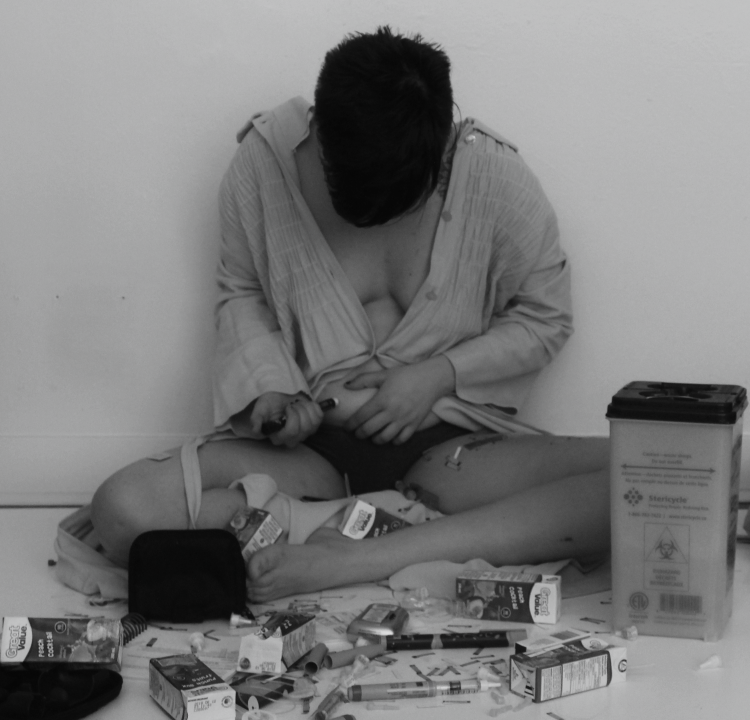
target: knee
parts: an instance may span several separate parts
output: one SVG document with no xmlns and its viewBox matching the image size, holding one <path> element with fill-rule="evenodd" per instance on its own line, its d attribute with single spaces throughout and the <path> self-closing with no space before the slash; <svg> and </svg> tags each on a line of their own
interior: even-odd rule
<svg viewBox="0 0 750 720">
<path fill-rule="evenodd" d="M 131 468 L 124 468 L 111 476 L 98 488 L 92 499 L 92 522 L 107 556 L 120 564 L 126 564 L 130 546 L 137 535 L 142 532 L 137 507 L 138 503 L 131 478 Z"/>
<path fill-rule="evenodd" d="M 144 472 L 143 460 L 118 471 L 104 481 L 96 491 L 92 499 L 92 522 L 107 556 L 120 564 L 127 564 L 129 549 L 134 539 L 143 532 L 161 527 L 167 513 L 161 508 L 155 493 L 150 489 L 154 487 L 154 478 L 148 478 Z"/>
</svg>

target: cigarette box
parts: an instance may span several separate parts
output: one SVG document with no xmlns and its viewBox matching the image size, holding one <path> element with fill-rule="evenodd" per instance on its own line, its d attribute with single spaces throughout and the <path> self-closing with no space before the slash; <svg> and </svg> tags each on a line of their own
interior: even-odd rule
<svg viewBox="0 0 750 720">
<path fill-rule="evenodd" d="M 542 651 L 513 654 L 510 659 L 510 688 L 515 694 L 532 699 L 536 703 L 603 687 L 626 680 L 627 656 L 625 647 L 609 645 L 597 638 L 588 637 Z M 517 650 L 524 645 L 517 643 Z"/>
<path fill-rule="evenodd" d="M 288 668 L 315 646 L 315 617 L 310 615 L 285 613 L 276 613 L 262 626 L 262 633 L 267 637 L 281 637 L 283 641 L 282 658 Z"/>
<path fill-rule="evenodd" d="M 235 720 L 236 692 L 215 673 L 194 655 L 184 654 L 160 658 L 151 659 L 149 665 L 149 694 L 174 720 Z"/>
<path fill-rule="evenodd" d="M 342 534 L 353 539 L 360 539 L 381 536 L 409 525 L 410 523 L 383 510 L 375 507 L 360 499 L 354 499 L 347 508 L 339 529 Z"/>
<path fill-rule="evenodd" d="M 274 613 L 264 625 L 255 632 L 242 638 L 238 660 L 238 670 L 245 672 L 276 672 L 279 659 L 283 660 L 286 667 L 290 667 L 313 648 L 315 644 L 315 616 L 293 613 Z M 276 653 L 275 660 L 263 652 L 262 641 L 270 638 L 278 638 L 282 639 L 281 658 Z M 262 662 L 257 662 L 262 655 Z"/>
<path fill-rule="evenodd" d="M 554 575 L 549 575 L 500 571 L 464 571 L 456 578 L 456 593 L 458 600 L 463 602 L 463 614 L 479 619 L 521 622 L 533 622 L 539 624 L 554 624 L 559 621 L 561 610 L 561 577 Z"/>
<path fill-rule="evenodd" d="M 606 414 L 610 421 L 611 450 L 610 455 L 613 609 L 615 630 L 635 626 L 640 634 L 694 638 L 710 641 L 719 640 L 731 612 L 739 494 L 743 415 L 747 402 L 746 389 L 735 385 L 707 385 L 636 381 L 625 386 L 613 397 Z"/>
<path fill-rule="evenodd" d="M 568 628 L 564 628 L 547 635 L 521 639 L 515 641 L 515 653 L 524 653 L 530 656 L 541 654 L 549 650 L 584 639 L 591 638 L 591 632 Z"/>
<path fill-rule="evenodd" d="M 261 509 L 246 507 L 235 514 L 230 523 L 230 527 L 237 538 L 242 551 L 242 555 L 245 560 L 260 549 L 275 543 L 284 531 L 270 513 Z"/>
<path fill-rule="evenodd" d="M 123 629 L 119 620 L 101 617 L 91 618 L 70 618 L 4 617 L 0 644 L 0 664 L 34 663 L 51 664 L 66 663 L 73 668 L 100 668 L 120 671 L 123 651 Z"/>
</svg>

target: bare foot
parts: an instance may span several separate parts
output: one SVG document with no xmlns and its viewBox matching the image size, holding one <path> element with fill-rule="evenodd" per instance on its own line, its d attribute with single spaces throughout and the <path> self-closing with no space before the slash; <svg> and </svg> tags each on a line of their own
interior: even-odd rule
<svg viewBox="0 0 750 720">
<path fill-rule="evenodd" d="M 361 558 L 362 542 L 345 538 L 335 531 L 329 534 L 318 531 L 304 545 L 274 545 L 261 549 L 250 557 L 247 566 L 247 583 L 249 600 L 261 603 L 295 594 L 316 591 L 344 585 L 382 579 L 374 576 L 374 568 Z"/>
</svg>

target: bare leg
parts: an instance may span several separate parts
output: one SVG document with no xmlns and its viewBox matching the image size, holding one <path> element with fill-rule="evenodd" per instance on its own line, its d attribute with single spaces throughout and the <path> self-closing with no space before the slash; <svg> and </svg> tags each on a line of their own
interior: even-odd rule
<svg viewBox="0 0 750 720">
<path fill-rule="evenodd" d="M 460 437 L 436 447 L 425 453 L 411 469 L 404 480 L 408 483 L 416 485 L 438 497 L 440 512 L 453 514 L 494 502 L 538 485 L 543 485 L 568 477 L 596 472 L 609 467 L 609 440 L 605 438 L 586 438 L 528 435 L 510 438 L 490 432 L 483 432 Z"/>
<path fill-rule="evenodd" d="M 439 496 L 442 509 L 457 513 L 376 539 L 350 541 L 333 532 L 319 532 L 304 546 L 272 546 L 252 556 L 248 567 L 252 599 L 263 601 L 299 592 L 312 591 L 344 584 L 380 580 L 411 564 L 435 560 L 462 562 L 481 557 L 494 565 L 531 563 L 568 557 L 587 557 L 607 550 L 609 543 L 609 504 L 608 441 L 601 440 L 531 437 L 484 444 L 487 459 L 494 458 L 483 473 L 462 473 L 455 490 L 442 471 L 428 472 L 426 467 L 445 452 L 452 453 L 460 442 L 445 443 L 414 467 L 407 478 Z"/>
<path fill-rule="evenodd" d="M 329 499 L 345 495 L 343 480 L 331 465 L 304 445 L 290 449 L 250 440 L 223 440 L 204 444 L 198 451 L 203 489 L 200 513 L 196 521 L 199 528 L 225 528 L 236 511 L 245 506 L 245 495 L 240 489 L 228 490 L 231 483 L 249 473 L 265 473 L 274 478 L 280 490 L 294 497 L 311 496 Z M 138 534 L 152 529 L 187 529 L 189 521 L 187 503 L 179 449 L 175 449 L 170 458 L 162 461 L 140 460 L 120 470 L 105 481 L 96 492 L 92 501 L 92 519 L 108 557 L 122 565 L 126 565 L 130 545 Z"/>
</svg>

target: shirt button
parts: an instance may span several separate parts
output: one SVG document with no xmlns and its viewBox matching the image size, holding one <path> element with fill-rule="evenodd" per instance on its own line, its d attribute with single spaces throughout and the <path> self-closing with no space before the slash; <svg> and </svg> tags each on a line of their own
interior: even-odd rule
<svg viewBox="0 0 750 720">
<path fill-rule="evenodd" d="M 467 144 L 471 144 L 475 142 L 476 140 L 476 135 L 472 133 L 466 136 L 465 141 Z"/>
<path fill-rule="evenodd" d="M 452 214 L 447 210 L 446 210 L 441 215 L 442 219 L 446 222 L 448 222 L 452 220 Z"/>
</svg>

